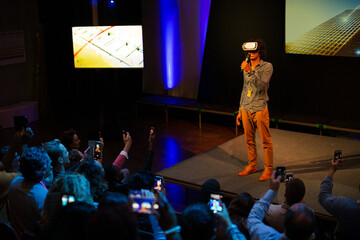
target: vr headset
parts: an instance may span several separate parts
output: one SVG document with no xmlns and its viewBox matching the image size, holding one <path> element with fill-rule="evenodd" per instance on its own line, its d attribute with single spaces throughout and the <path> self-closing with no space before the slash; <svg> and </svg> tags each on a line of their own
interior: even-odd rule
<svg viewBox="0 0 360 240">
<path fill-rule="evenodd" d="M 259 51 L 258 47 L 258 43 L 256 42 L 245 42 L 244 44 L 243 42 L 242 49 L 246 52 L 257 52 Z"/>
</svg>

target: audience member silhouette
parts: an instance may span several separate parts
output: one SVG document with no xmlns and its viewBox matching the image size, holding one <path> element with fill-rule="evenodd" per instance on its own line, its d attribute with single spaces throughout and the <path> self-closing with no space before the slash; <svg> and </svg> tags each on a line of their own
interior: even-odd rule
<svg viewBox="0 0 360 240">
<path fill-rule="evenodd" d="M 91 204 L 84 202 L 80 201 L 76 201 L 61 208 L 56 214 L 50 224 L 49 228 L 43 232 L 39 235 L 41 240 L 46 240 L 50 239 L 55 240 L 87 240 L 88 238 L 86 234 L 88 226 L 88 222 L 96 211 L 96 208 Z M 100 239 L 106 239 L 104 238 L 97 238 Z"/>
<path fill-rule="evenodd" d="M 206 204 L 202 203 L 198 203 L 189 206 L 183 211 L 181 229 L 181 235 L 184 240 L 196 239 L 201 240 L 211 240 L 214 234 L 215 220 L 215 215 Z"/>
<path fill-rule="evenodd" d="M 255 202 L 253 198 L 249 193 L 245 192 L 244 192 L 242 193 L 241 193 L 235 198 L 231 201 L 229 206 L 228 209 L 229 215 L 233 223 L 236 224 L 240 231 L 244 234 L 247 239 L 251 239 L 247 229 L 247 219 L 250 212 Z"/>
<path fill-rule="evenodd" d="M 87 240 L 112 239 L 115 237 L 117 239 L 136 240 L 138 235 L 137 226 L 135 215 L 132 211 L 128 205 L 117 203 L 119 204 L 107 204 L 98 209 L 92 217 L 89 222 L 87 229 Z"/>
<path fill-rule="evenodd" d="M 208 179 L 203 183 L 201 187 L 200 194 L 199 202 L 202 203 L 208 204 L 208 203 L 210 199 L 210 195 L 213 193 L 217 194 L 220 193 L 220 183 L 215 179 Z"/>
<path fill-rule="evenodd" d="M 292 205 L 296 203 L 300 203 L 303 199 L 305 195 L 305 185 L 301 179 L 297 178 L 294 178 L 285 183 L 286 187 L 284 196 L 285 198 L 282 204 L 277 205 L 271 204 L 265 216 L 266 223 L 278 231 L 278 232 L 283 233 L 284 231 L 284 223 L 286 215 L 288 210 Z"/>
<path fill-rule="evenodd" d="M 43 144 L 43 148 L 45 149 L 51 160 L 51 164 L 53 167 L 53 174 L 54 180 L 59 176 L 61 176 L 65 174 L 65 166 L 69 164 L 70 163 L 69 158 L 69 154 L 67 150 L 63 144 L 61 144 L 60 140 L 56 139 L 52 140 Z"/>
<path fill-rule="evenodd" d="M 53 219 L 53 217 L 61 208 L 61 207 L 67 203 L 67 201 L 71 201 L 70 197 L 74 197 L 73 201 L 78 201 L 85 202 L 89 204 L 94 205 L 93 199 L 90 190 L 90 184 L 88 180 L 82 175 L 74 173 L 75 174 L 68 174 L 60 176 L 55 180 L 52 187 L 49 191 L 47 195 L 42 213 L 41 224 L 43 228 L 47 226 Z"/>
<path fill-rule="evenodd" d="M 91 194 L 95 202 L 98 202 L 102 197 L 103 193 L 107 190 L 108 186 L 105 184 L 104 179 L 104 170 L 101 164 L 97 161 L 89 156 L 85 158 L 85 159 L 79 166 L 76 170 L 76 172 L 85 176 L 86 178 L 90 183 L 90 188 Z"/>
<path fill-rule="evenodd" d="M 332 159 L 330 169 L 327 177 L 322 181 L 318 197 L 318 200 L 322 207 L 338 219 L 337 227 L 335 233 L 336 239 L 358 239 L 360 235 L 359 219 L 360 215 L 360 200 L 357 201 L 353 199 L 348 198 L 341 196 L 336 196 L 332 194 L 333 184 L 333 179 L 336 172 L 339 166 L 342 166 L 342 162 L 336 162 Z M 359 192 L 360 190 L 360 183 L 359 185 Z"/>
<path fill-rule="evenodd" d="M 68 129 L 70 130 L 65 131 L 61 134 L 60 139 L 61 142 L 66 148 L 69 152 L 73 149 L 75 149 L 79 150 L 81 141 L 80 140 L 77 134 L 73 129 Z"/>
<path fill-rule="evenodd" d="M 269 208 L 271 203 L 274 199 L 280 186 L 280 182 L 281 176 L 275 177 L 275 170 L 270 179 L 270 185 L 269 189 L 263 197 L 258 201 L 254 205 L 248 217 L 247 222 L 247 226 L 251 239 L 275 239 L 288 238 L 294 240 L 306 240 L 310 238 L 314 231 L 315 227 L 315 217 L 313 211 L 306 205 L 301 203 L 297 203 L 291 206 L 286 215 L 284 225 L 285 233 L 280 233 L 273 228 L 263 223 L 263 220 Z"/>
<path fill-rule="evenodd" d="M 37 223 L 40 219 L 40 214 L 44 204 L 48 191 L 43 182 L 44 179 L 52 175 L 52 170 L 51 161 L 45 150 L 41 147 L 30 147 L 24 151 L 20 159 L 20 171 L 22 175 L 14 179 L 11 184 L 8 195 L 9 211 L 9 219 L 13 227 L 20 237 L 24 237 L 24 234 L 34 235 L 37 231 Z"/>
</svg>

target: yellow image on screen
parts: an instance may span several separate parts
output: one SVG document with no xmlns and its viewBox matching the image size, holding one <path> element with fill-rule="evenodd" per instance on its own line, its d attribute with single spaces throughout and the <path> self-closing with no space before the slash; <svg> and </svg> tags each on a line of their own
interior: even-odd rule
<svg viewBox="0 0 360 240">
<path fill-rule="evenodd" d="M 73 41 L 74 61 L 75 68 L 143 68 L 143 56 L 142 33 L 142 26 L 135 25 L 133 26 L 103 26 L 81 27 L 73 27 L 72 30 Z"/>
</svg>

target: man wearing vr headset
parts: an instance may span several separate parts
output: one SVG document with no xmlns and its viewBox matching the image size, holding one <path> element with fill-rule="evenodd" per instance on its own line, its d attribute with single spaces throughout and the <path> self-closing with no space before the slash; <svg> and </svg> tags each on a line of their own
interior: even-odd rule
<svg viewBox="0 0 360 240">
<path fill-rule="evenodd" d="M 273 68 L 272 64 L 263 60 L 266 58 L 266 50 L 265 43 L 261 40 L 257 40 L 253 42 L 247 42 L 243 44 L 243 50 L 248 54 L 246 60 L 241 63 L 241 69 L 243 70 L 244 82 L 240 102 L 239 114 L 237 116 L 237 123 L 239 126 L 242 119 L 248 155 L 248 164 L 243 171 L 239 172 L 238 176 L 245 176 L 257 172 L 257 160 L 255 136 L 256 127 L 258 129 L 261 139 L 264 152 L 264 157 L 265 169 L 259 180 L 264 181 L 271 178 L 273 167 L 273 149 L 269 127 L 269 115 L 267 103 L 269 99 L 268 95 L 269 83 L 273 72 Z"/>
</svg>

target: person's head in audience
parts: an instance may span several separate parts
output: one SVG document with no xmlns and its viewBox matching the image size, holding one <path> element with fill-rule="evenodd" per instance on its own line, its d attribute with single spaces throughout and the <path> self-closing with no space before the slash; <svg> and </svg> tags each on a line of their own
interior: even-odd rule
<svg viewBox="0 0 360 240">
<path fill-rule="evenodd" d="M 108 239 L 120 239 L 133 240 L 138 239 L 137 236 L 138 235 L 137 224 L 135 214 L 133 213 L 128 205 L 120 204 L 121 203 L 110 204 L 102 205 L 92 217 L 89 223 L 87 230 L 87 239 L 91 240 Z"/>
<path fill-rule="evenodd" d="M 210 195 L 213 193 L 219 193 L 220 191 L 220 186 L 219 182 L 215 179 L 209 179 L 203 183 L 201 188 L 199 202 L 207 204 L 208 203 L 210 199 Z"/>
<path fill-rule="evenodd" d="M 109 185 L 117 183 L 121 183 L 124 178 L 124 176 L 122 172 L 120 171 L 119 167 L 118 167 L 114 165 L 110 164 L 104 167 L 105 174 L 105 177 L 104 177 L 106 181 L 107 181 Z"/>
<path fill-rule="evenodd" d="M 285 202 L 290 206 L 291 206 L 296 203 L 298 203 L 302 201 L 305 195 L 306 189 L 305 190 L 305 185 L 301 179 L 297 178 L 293 178 L 288 182 L 286 184 L 285 195 L 284 193 L 285 198 Z"/>
<path fill-rule="evenodd" d="M 73 150 L 69 151 L 69 161 L 70 161 L 68 165 L 65 166 L 66 170 L 67 169 L 74 167 L 77 164 L 83 159 L 84 159 L 84 154 L 80 151 L 76 149 L 71 149 Z"/>
<path fill-rule="evenodd" d="M 97 202 L 101 199 L 102 195 L 107 188 L 107 186 L 104 182 L 104 170 L 102 166 L 99 162 L 88 156 L 85 159 L 79 166 L 75 171 L 85 176 L 88 181 L 90 182 L 90 186 L 91 194 L 92 195 L 95 202 Z"/>
<path fill-rule="evenodd" d="M 52 161 L 53 171 L 55 173 L 64 173 L 65 171 L 65 165 L 69 164 L 69 157 L 68 152 L 64 145 L 57 139 L 54 139 L 54 140 L 47 142 L 43 144 L 43 147 L 47 152 Z"/>
<path fill-rule="evenodd" d="M 286 215 L 284 224 L 285 230 L 285 234 L 289 239 L 294 240 L 305 240 L 310 238 L 315 229 L 315 216 L 313 210 L 306 205 L 302 203 L 296 203 L 291 206 Z"/>
<path fill-rule="evenodd" d="M 183 211 L 182 218 L 181 231 L 181 235 L 184 240 L 192 239 L 203 240 L 211 240 L 214 234 L 215 220 L 215 215 L 206 204 L 201 203 L 197 203 L 189 206 Z"/>
<path fill-rule="evenodd" d="M 49 192 L 45 201 L 44 208 L 42 214 L 42 225 L 47 226 L 52 219 L 55 214 L 61 209 L 62 203 L 62 195 L 64 194 L 73 196 L 75 201 L 85 202 L 89 204 L 94 204 L 92 196 L 90 192 L 90 184 L 88 180 L 82 175 L 78 174 L 68 174 L 57 177 L 54 182 Z"/>
<path fill-rule="evenodd" d="M 99 203 L 98 209 L 99 208 L 100 210 L 100 208 L 112 206 L 114 204 L 127 205 L 129 204 L 129 200 L 127 196 L 124 194 L 116 192 L 105 192 L 103 196 Z"/>
<path fill-rule="evenodd" d="M 77 240 L 86 239 L 86 231 L 88 223 L 92 215 L 95 213 L 96 209 L 94 206 L 88 203 L 79 201 L 76 201 L 63 207 L 59 211 L 50 223 L 50 226 L 47 232 L 43 233 L 40 239 L 44 239 L 45 240 L 49 239 L 58 240 Z"/>
<path fill-rule="evenodd" d="M 19 159 L 20 157 L 17 152 L 15 152 L 11 167 L 11 170 L 15 171 L 18 170 L 19 164 Z M 8 151 L 10 147 L 11 146 L 5 146 L 0 149 L 0 170 L 4 168 L 2 167 L 6 167 L 2 165 L 2 160 L 4 156 L 5 156 Z M 8 169 L 4 169 L 7 171 L 8 171 Z"/>
<path fill-rule="evenodd" d="M 155 175 L 149 173 L 145 173 L 143 172 L 141 173 L 136 173 L 131 176 L 130 177 L 127 182 L 126 184 L 128 189 L 131 190 L 139 190 L 143 189 L 152 190 L 153 186 L 154 186 L 155 176 Z"/>
<path fill-rule="evenodd" d="M 246 225 L 246 220 L 255 202 L 253 198 L 249 193 L 245 192 L 244 192 L 242 193 L 241 193 L 235 198 L 231 201 L 228 210 L 229 215 L 234 224 L 236 224 L 241 232 L 245 234 L 248 237 L 250 237 L 247 230 Z"/>
<path fill-rule="evenodd" d="M 37 183 L 47 178 L 52 178 L 52 171 L 51 160 L 46 151 L 41 147 L 30 147 L 25 150 L 20 158 L 20 164 L 19 169 L 23 176 L 25 180 L 32 182 Z"/>
<path fill-rule="evenodd" d="M 88 180 L 82 175 L 75 173 L 71 174 L 67 174 L 62 176 L 55 180 L 53 185 L 50 191 L 51 192 L 69 193 L 74 195 L 76 200 L 76 201 L 80 201 L 90 203 L 88 204 L 93 204 L 93 199 L 90 190 L 90 184 Z"/>
<path fill-rule="evenodd" d="M 68 151 L 70 151 L 73 149 L 79 149 L 81 140 L 78 137 L 77 132 L 72 129 L 71 129 L 62 133 L 60 137 L 61 143 L 65 146 Z"/>
<path fill-rule="evenodd" d="M 239 218 L 237 217 L 243 218 L 247 218 L 255 202 L 253 198 L 250 194 L 246 192 L 242 192 L 235 198 L 231 201 L 229 206 L 228 209 L 229 215 L 230 217 L 234 216 L 234 219 Z"/>
<path fill-rule="evenodd" d="M 0 160 L 1 162 L 3 157 L 4 157 L 8 150 L 9 150 L 10 146 L 5 146 L 1 148 L 0 151 Z"/>
</svg>

